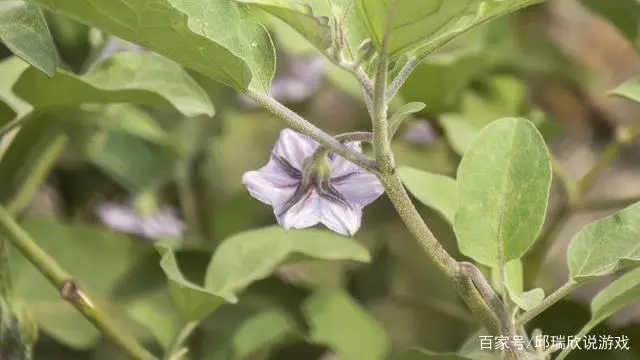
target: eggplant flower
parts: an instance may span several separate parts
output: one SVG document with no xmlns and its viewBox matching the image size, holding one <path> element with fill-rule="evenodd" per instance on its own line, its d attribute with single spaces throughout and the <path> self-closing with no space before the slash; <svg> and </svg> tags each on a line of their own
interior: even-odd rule
<svg viewBox="0 0 640 360">
<path fill-rule="evenodd" d="M 319 145 L 309 137 L 285 128 L 281 133 L 268 163 L 258 170 L 245 173 L 242 181 L 252 196 L 264 203 L 272 206 L 278 223 L 286 229 L 297 229 L 306 228 L 322 223 L 333 231 L 345 235 L 353 236 L 361 225 L 362 209 L 381 195 L 385 191 L 376 176 L 335 154 L 316 153 Z M 359 141 L 346 144 L 355 150 L 362 152 Z"/>
</svg>

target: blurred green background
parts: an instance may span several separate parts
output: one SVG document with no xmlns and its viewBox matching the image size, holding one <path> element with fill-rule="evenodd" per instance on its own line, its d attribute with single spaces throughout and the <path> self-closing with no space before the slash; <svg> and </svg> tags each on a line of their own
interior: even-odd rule
<svg viewBox="0 0 640 360">
<path fill-rule="evenodd" d="M 182 270 L 192 280 L 200 283 L 211 254 L 222 240 L 241 231 L 275 224 L 271 208 L 251 198 L 241 183 L 242 173 L 263 166 L 284 123 L 222 85 L 189 70 L 215 108 L 215 116 L 187 116 L 162 101 L 143 101 L 149 105 L 121 104 L 116 95 L 95 105 L 79 104 L 36 112 L 20 129 L 4 137 L 0 144 L 0 199 L 21 214 L 22 224 L 41 246 L 82 283 L 111 317 L 157 352 L 181 325 L 167 300 L 166 283 L 149 233 L 119 231 L 98 216 L 97 207 L 106 202 L 122 204 L 120 224 L 134 222 L 171 206 L 188 228 L 177 256 Z M 607 99 L 605 92 L 640 70 L 640 60 L 629 43 L 609 24 L 574 1 L 552 1 L 485 25 L 427 59 L 408 80 L 393 106 L 416 100 L 428 105 L 403 125 L 393 143 L 397 163 L 454 177 L 460 157 L 475 132 L 499 117 L 521 115 L 535 122 L 573 179 L 581 176 L 619 125 L 637 121 L 638 108 L 627 102 Z M 384 196 L 365 210 L 362 227 L 355 238 L 369 249 L 374 260 L 369 264 L 317 261 L 282 266 L 275 274 L 250 286 L 237 305 L 226 305 L 205 320 L 189 341 L 191 359 L 216 360 L 263 360 L 334 359 L 331 354 L 349 349 L 366 360 L 367 349 L 387 346 L 392 353 L 417 345 L 437 352 L 455 352 L 477 339 L 478 327 L 452 288 L 427 261 Z M 278 20 L 264 16 L 278 49 L 278 70 L 273 85 L 274 96 L 330 134 L 368 129 L 370 123 L 355 80 L 320 56 L 305 40 Z M 63 300 L 38 272 L 15 252 L 11 258 L 16 291 L 34 311 L 41 326 L 41 336 L 35 351 L 35 359 L 79 359 L 111 360 L 126 359 Z M 127 55 L 147 51 L 60 16 L 47 15 L 64 68 L 77 74 L 107 73 L 115 58 L 126 63 Z M 10 109 L 0 108 L 0 125 L 8 123 L 13 113 L 26 114 L 30 107 L 19 98 L 46 102 L 49 97 L 88 91 L 69 82 L 53 84 L 0 46 L 0 97 Z M 571 216 L 560 231 L 539 274 L 528 274 L 527 284 L 541 286 L 548 293 L 565 280 L 564 247 L 581 225 L 604 215 L 606 211 Z M 595 290 L 588 288 L 558 304 L 532 322 L 529 328 L 542 327 L 548 335 L 572 335 L 589 319 L 588 298 Z M 592 190 L 594 196 L 640 196 L 640 147 L 631 145 Z M 640 359 L 640 312 L 636 306 L 598 327 L 593 333 L 630 336 L 631 351 L 575 351 L 570 359 Z M 438 214 L 420 205 L 419 211 L 446 248 L 461 260 L 450 225 Z M 130 71 L 111 81 L 125 81 L 146 64 L 130 62 Z M 304 308 L 325 305 L 315 320 Z M 364 327 L 372 333 L 353 337 Z M 322 337 L 328 323 L 332 335 Z M 560 201 L 554 192 L 551 205 Z"/>
</svg>

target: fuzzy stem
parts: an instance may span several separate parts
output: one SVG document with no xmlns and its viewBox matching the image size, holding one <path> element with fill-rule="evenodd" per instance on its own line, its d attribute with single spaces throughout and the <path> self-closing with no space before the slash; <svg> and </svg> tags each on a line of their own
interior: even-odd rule
<svg viewBox="0 0 640 360">
<path fill-rule="evenodd" d="M 386 95 L 388 68 L 388 45 L 390 34 L 390 29 L 393 16 L 395 12 L 395 1 L 392 0 L 384 34 L 379 53 L 379 57 L 374 84 L 373 99 L 373 118 L 374 152 L 377 167 L 382 174 L 389 174 L 393 172 L 394 168 L 387 117 L 388 108 L 388 104 L 386 100 Z"/>
<path fill-rule="evenodd" d="M 374 163 L 366 156 L 349 148 L 333 137 L 309 122 L 296 113 L 274 99 L 264 94 L 251 90 L 246 90 L 245 94 L 254 101 L 259 104 L 279 118 L 284 120 L 290 128 L 299 132 L 307 135 L 324 147 L 372 173 L 377 174 L 379 173 Z"/>
<path fill-rule="evenodd" d="M 31 238 L 12 218 L 4 208 L 0 206 L 0 237 L 4 237 L 8 240 L 60 291 L 61 297 L 72 305 L 103 334 L 133 359 L 140 360 L 153 360 L 157 359 L 151 353 L 135 341 L 133 337 L 117 328 L 102 311 L 100 311 L 68 273 L 63 270 L 50 256 L 37 246 Z"/>
<path fill-rule="evenodd" d="M 525 313 L 517 319 L 515 323 L 516 327 L 520 327 L 524 325 L 544 311 L 563 298 L 576 289 L 585 284 L 585 282 L 578 283 L 572 280 L 570 280 L 548 296 L 539 304 L 535 307 Z"/>
<path fill-rule="evenodd" d="M 385 96 L 385 100 L 388 104 L 391 101 L 415 69 L 421 62 L 418 58 L 414 57 L 410 57 L 407 61 L 402 68 L 398 74 L 388 87 Z"/>
</svg>

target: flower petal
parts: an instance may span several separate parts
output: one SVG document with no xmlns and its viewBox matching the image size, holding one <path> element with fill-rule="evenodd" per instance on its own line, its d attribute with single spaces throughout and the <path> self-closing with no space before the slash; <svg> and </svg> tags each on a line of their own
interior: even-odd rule
<svg viewBox="0 0 640 360">
<path fill-rule="evenodd" d="M 313 154 L 318 146 L 316 142 L 307 136 L 296 132 L 290 129 L 283 129 L 281 132 L 273 151 L 276 155 L 280 156 L 289 162 L 294 167 L 299 170 L 302 170 L 305 159 Z"/>
<path fill-rule="evenodd" d="M 359 171 L 360 167 L 345 159 L 342 156 L 335 154 L 331 162 L 332 169 L 331 173 L 331 177 L 334 178 L 345 176 L 352 173 Z M 361 143 L 359 141 L 355 142 L 351 142 L 346 144 L 346 146 L 351 148 L 356 151 L 362 153 Z"/>
<path fill-rule="evenodd" d="M 306 196 L 303 197 L 285 213 L 279 216 L 278 215 L 280 210 L 274 207 L 274 213 L 276 213 L 278 223 L 287 230 L 292 228 L 297 229 L 307 228 L 319 224 L 321 215 L 320 208 L 320 203 L 321 199 L 315 190 L 309 190 Z"/>
<path fill-rule="evenodd" d="M 294 193 L 299 181 L 288 176 L 287 173 L 280 169 L 274 160 L 270 160 L 265 166 L 256 171 L 251 171 L 244 174 L 242 179 L 243 183 L 247 188 L 251 195 L 255 198 L 266 204 L 276 207 L 282 205 L 288 201 Z"/>
<path fill-rule="evenodd" d="M 334 188 L 343 195 L 346 200 L 351 204 L 361 207 L 368 205 L 384 193 L 384 188 L 376 176 L 361 169 L 358 172 L 339 181 L 332 181 L 331 183 Z"/>
<path fill-rule="evenodd" d="M 353 236 L 357 231 L 360 228 L 362 215 L 362 208 L 359 206 L 344 207 L 344 206 L 325 199 L 322 199 L 320 204 L 322 217 L 321 218 L 321 222 L 334 232 L 347 236 Z"/>
</svg>

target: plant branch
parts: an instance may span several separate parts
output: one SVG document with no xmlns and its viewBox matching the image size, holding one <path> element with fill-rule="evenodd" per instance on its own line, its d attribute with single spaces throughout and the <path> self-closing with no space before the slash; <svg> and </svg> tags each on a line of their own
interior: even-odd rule
<svg viewBox="0 0 640 360">
<path fill-rule="evenodd" d="M 378 174 L 379 172 L 374 163 L 366 156 L 349 148 L 333 137 L 309 122 L 296 113 L 274 99 L 261 93 L 251 90 L 246 90 L 245 94 L 254 101 L 262 106 L 276 116 L 284 120 L 288 125 L 292 129 L 307 135 L 326 148 L 374 174 Z"/>
<path fill-rule="evenodd" d="M 570 280 L 544 299 L 541 303 L 532 309 L 526 312 L 521 316 L 517 318 L 515 323 L 516 327 L 520 327 L 524 325 L 544 311 L 563 298 L 576 289 L 585 284 L 585 282 L 578 283 L 572 280 Z"/>
<path fill-rule="evenodd" d="M 380 49 L 374 84 L 373 99 L 373 123 L 374 145 L 373 145 L 376 163 L 377 167 L 382 174 L 389 174 L 394 171 L 393 158 L 390 144 L 388 123 L 387 118 L 388 104 L 385 98 L 386 94 L 388 67 L 388 45 L 390 34 L 391 23 L 395 12 L 395 1 L 392 0 Z"/>
<path fill-rule="evenodd" d="M 4 237 L 12 243 L 60 292 L 62 298 L 72 305 L 103 334 L 133 359 L 140 360 L 153 360 L 157 359 L 151 353 L 135 341 L 133 337 L 116 328 L 106 315 L 100 311 L 68 273 L 63 270 L 50 256 L 37 246 L 31 238 L 12 218 L 4 208 L 0 206 L 0 236 Z"/>
<path fill-rule="evenodd" d="M 343 133 L 335 136 L 335 139 L 341 142 L 347 142 L 360 141 L 364 142 L 373 143 L 374 139 L 373 133 L 369 132 L 346 132 L 348 133 Z"/>
<path fill-rule="evenodd" d="M 393 81 L 391 83 L 387 89 L 385 96 L 385 100 L 388 104 L 391 101 L 415 69 L 421 62 L 418 58 L 414 57 L 409 58 Z"/>
</svg>

